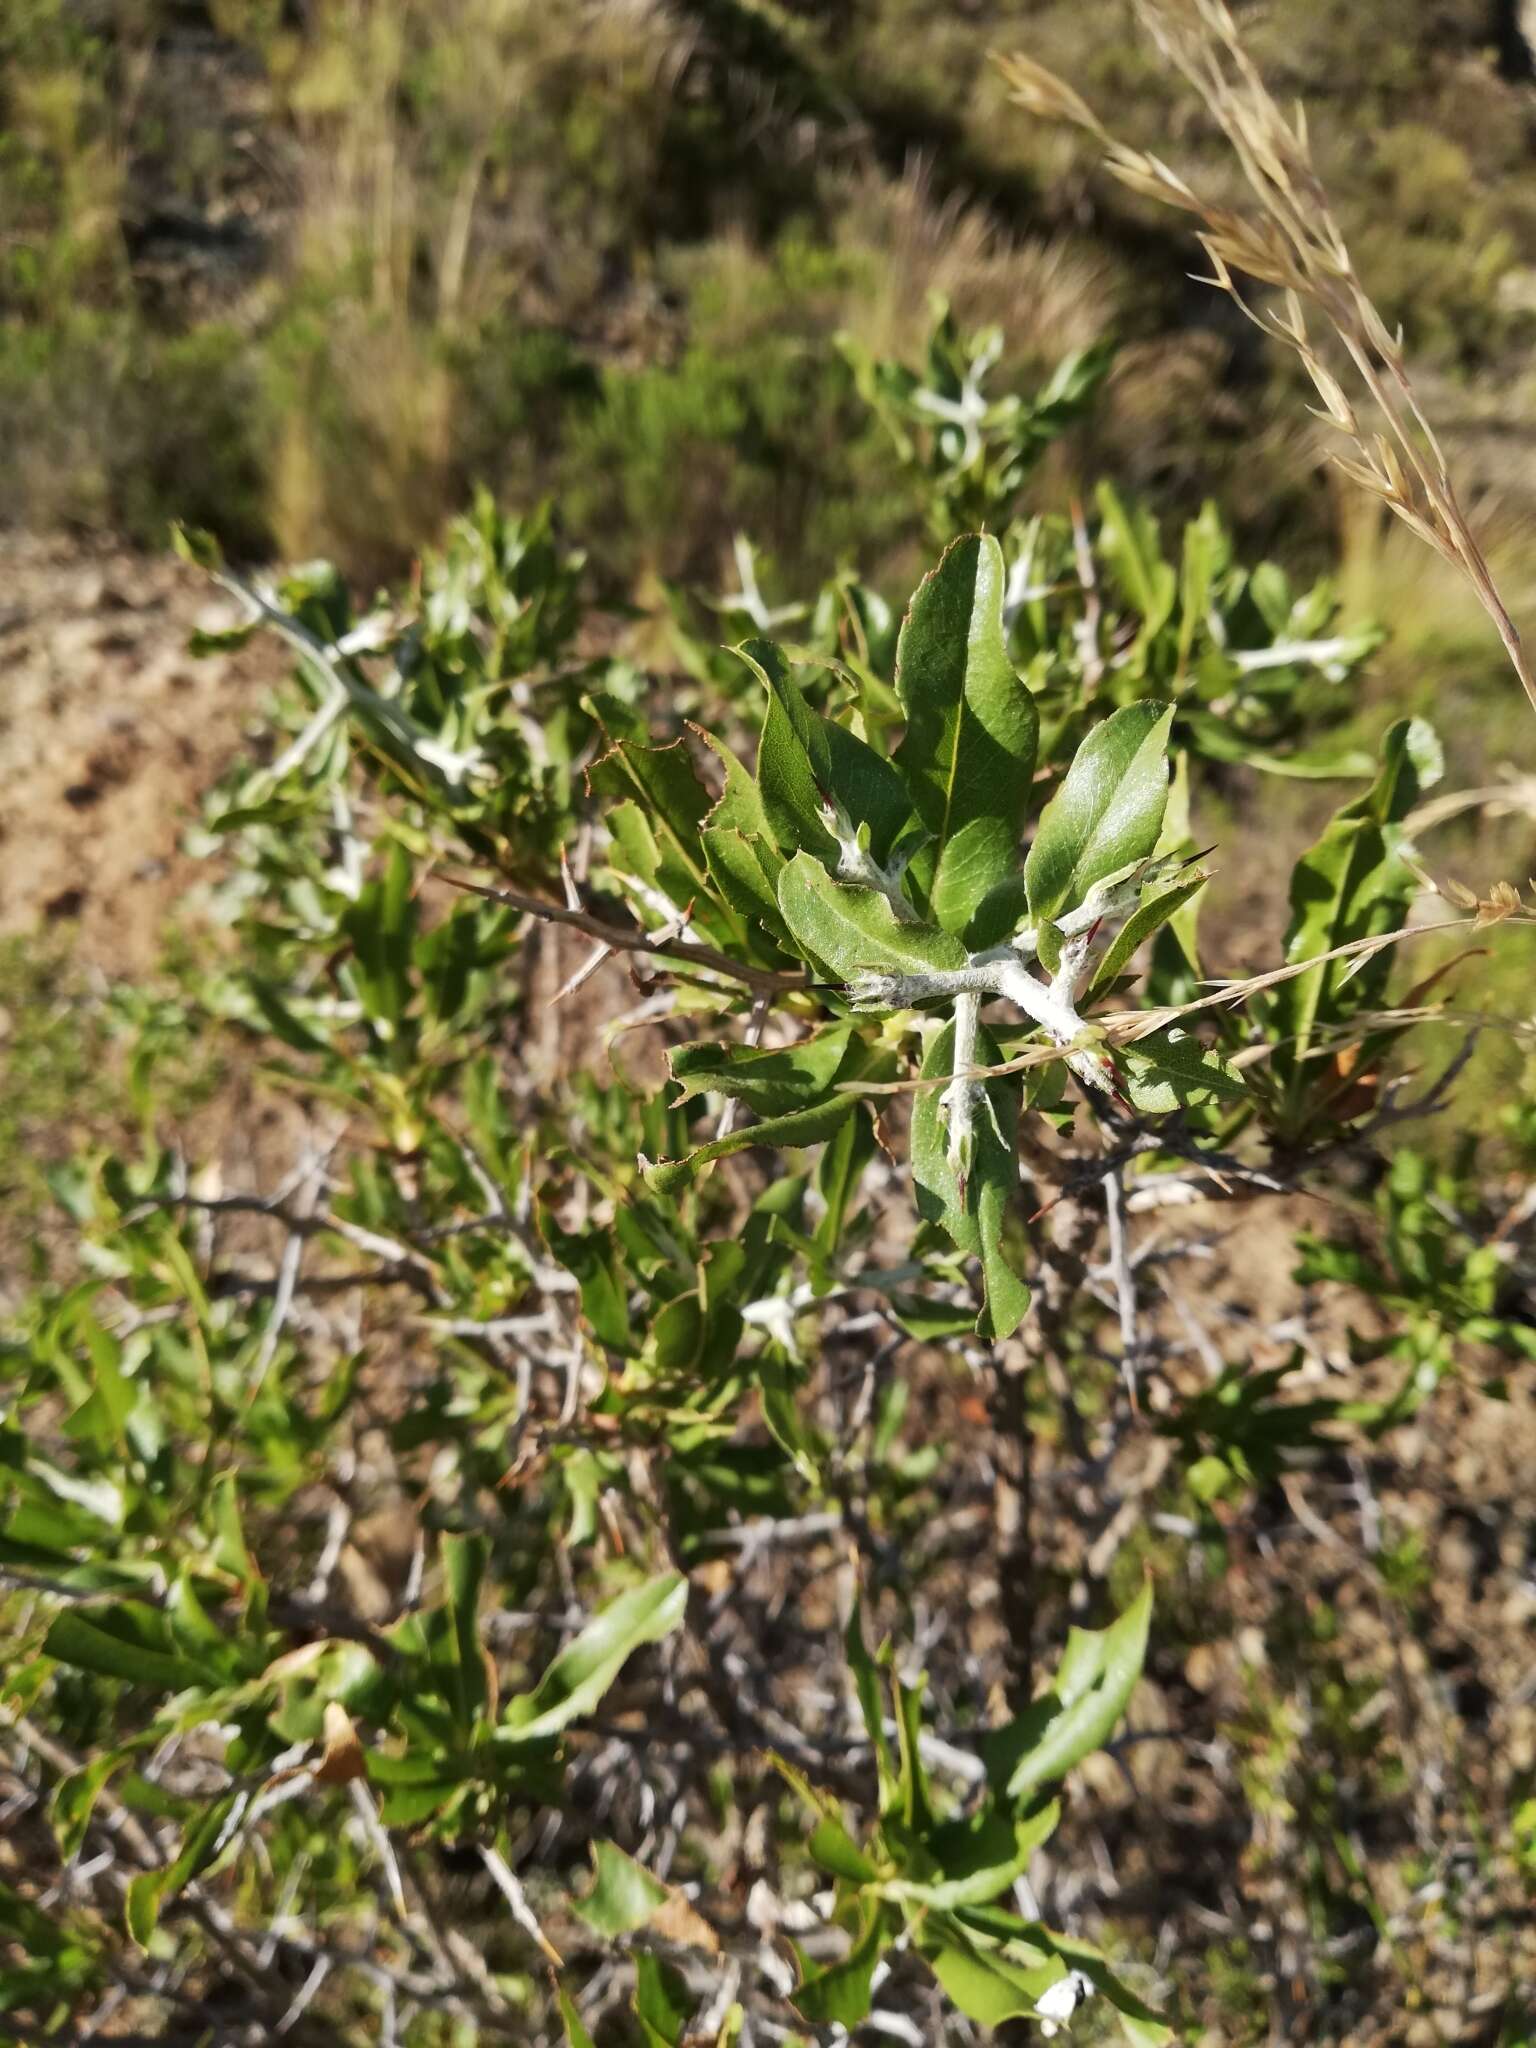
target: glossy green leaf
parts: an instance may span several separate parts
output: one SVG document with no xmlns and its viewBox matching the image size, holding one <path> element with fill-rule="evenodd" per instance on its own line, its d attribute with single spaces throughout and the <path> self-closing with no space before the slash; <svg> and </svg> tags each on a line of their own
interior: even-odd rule
<svg viewBox="0 0 1536 2048">
<path fill-rule="evenodd" d="M 1033 2015 L 1038 1996 L 1063 1975 L 1061 1966 L 1046 1952 L 1039 1963 L 1027 1964 L 970 1940 L 963 1928 L 941 1919 L 925 1930 L 924 1955 L 945 1993 L 967 2017 L 992 2028 L 1011 2019 Z"/>
<path fill-rule="evenodd" d="M 1054 918 L 1079 904 L 1094 884 L 1150 856 L 1158 839 L 1168 792 L 1167 740 L 1172 709 L 1151 701 L 1124 706 L 1090 731 L 1078 749 L 1063 784 L 1044 811 L 1024 868 L 1030 914 L 1036 919 Z"/>
<path fill-rule="evenodd" d="M 985 896 L 1017 869 L 1020 840 L 1030 809 L 1038 730 L 1035 700 L 1012 666 L 1002 623 L 1006 570 L 999 544 L 991 535 L 970 535 L 954 542 L 914 595 L 899 639 L 896 686 L 909 723 L 897 759 L 931 842 L 917 860 L 935 922 L 948 932 L 964 933 Z"/>
<path fill-rule="evenodd" d="M 1025 1873 L 1032 1855 L 1053 1833 L 1060 1820 L 1060 1803 L 1052 1801 L 1036 1812 L 1014 1822 L 990 1807 L 976 1817 L 946 1824 L 925 1836 L 924 1852 L 936 1862 L 943 1875 L 929 1879 L 892 1878 L 881 1885 L 883 1895 L 907 1905 L 942 1911 L 990 1903 L 1010 1890 L 1017 1878 Z"/>
</svg>

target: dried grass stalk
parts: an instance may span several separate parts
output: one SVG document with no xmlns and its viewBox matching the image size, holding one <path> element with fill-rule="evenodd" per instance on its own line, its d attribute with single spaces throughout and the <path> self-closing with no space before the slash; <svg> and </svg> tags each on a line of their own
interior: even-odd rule
<svg viewBox="0 0 1536 2048">
<path fill-rule="evenodd" d="M 1022 54 L 997 59 L 1016 102 L 1040 117 L 1074 126 L 1093 136 L 1107 169 L 1129 189 L 1194 216 L 1213 274 L 1208 282 L 1229 294 L 1249 319 L 1300 358 L 1322 402 L 1314 410 L 1347 444 L 1329 452 L 1336 465 L 1464 574 L 1493 623 L 1534 708 L 1536 675 L 1458 500 L 1441 445 L 1415 394 L 1399 334 L 1388 329 L 1355 272 L 1350 253 L 1312 162 L 1304 111 L 1284 116 L 1245 50 L 1226 0 L 1133 0 L 1137 15 L 1163 55 L 1192 85 L 1232 146 L 1253 197 L 1254 209 L 1243 214 L 1199 194 L 1162 160 L 1118 140 L 1074 89 Z M 1307 328 L 1309 312 L 1338 338 L 1355 382 L 1385 431 L 1368 430 L 1346 386 L 1320 358 Z M 1277 288 L 1281 301 L 1256 307 L 1243 296 L 1235 272 Z"/>
</svg>

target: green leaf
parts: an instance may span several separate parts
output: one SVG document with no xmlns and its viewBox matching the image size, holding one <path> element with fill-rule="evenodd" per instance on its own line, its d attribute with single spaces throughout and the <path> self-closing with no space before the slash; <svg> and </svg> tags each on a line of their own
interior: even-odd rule
<svg viewBox="0 0 1536 2048">
<path fill-rule="evenodd" d="M 910 1834 L 924 1835 L 933 1827 L 934 1819 L 928 1775 L 921 1756 L 922 1702 L 926 1689 L 926 1675 L 920 1674 L 910 1685 L 897 1675 L 893 1679 L 898 1758 L 895 1817 Z"/>
<path fill-rule="evenodd" d="M 368 882 L 341 916 L 338 927 L 351 946 L 350 972 L 365 1014 L 381 1036 L 393 1040 L 400 1033 L 412 995 L 412 950 L 419 922 L 419 910 L 413 890 L 413 871 L 409 853 L 397 841 L 390 849 L 382 876 Z"/>
<path fill-rule="evenodd" d="M 534 1691 L 508 1701 L 497 1740 L 520 1745 L 546 1739 L 596 1707 L 634 1650 L 671 1634 L 682 1622 L 687 1602 L 687 1579 L 680 1573 L 671 1571 L 636 1587 L 609 1604 L 550 1665 Z"/>
<path fill-rule="evenodd" d="M 1243 764 L 1264 773 L 1295 780 L 1349 780 L 1370 774 L 1375 762 L 1367 751 L 1333 745 L 1276 753 L 1270 745 L 1244 737 L 1227 719 L 1191 707 L 1179 711 L 1179 728 L 1201 755 L 1210 760 Z"/>
<path fill-rule="evenodd" d="M 592 2037 L 582 2022 L 573 2002 L 563 1987 L 557 1987 L 557 2002 L 567 2041 L 567 2048 L 594 2048 Z"/>
<path fill-rule="evenodd" d="M 591 1845 L 594 1873 L 594 1888 L 583 1898 L 573 1901 L 578 1916 L 600 1937 L 611 1940 L 645 1926 L 670 1897 L 668 1887 L 610 1842 L 597 1838 Z"/>
<path fill-rule="evenodd" d="M 1187 667 L 1197 638 L 1207 631 L 1207 618 L 1220 580 L 1231 564 L 1231 544 L 1214 501 L 1206 500 L 1198 517 L 1185 525 L 1179 596 L 1179 637 L 1178 664 L 1181 675 Z"/>
<path fill-rule="evenodd" d="M 1107 949 L 1095 972 L 1088 994 L 1081 1005 L 1085 1009 L 1111 986 L 1142 945 L 1175 916 L 1178 911 L 1204 887 L 1207 877 L 1202 873 L 1197 873 L 1158 892 L 1140 903 Z"/>
<path fill-rule="evenodd" d="M 866 1645 L 863 1630 L 862 1599 L 856 1594 L 844 1636 L 845 1649 L 865 1730 L 874 1752 L 882 1815 L 889 1811 L 898 1791 L 897 1769 L 885 1728 L 884 1703 L 880 1672 Z"/>
<path fill-rule="evenodd" d="M 805 1978 L 791 1996 L 791 2002 L 798 2015 L 812 2024 L 855 2027 L 868 2017 L 871 2007 L 873 1974 L 891 1938 L 883 1916 L 878 1913 L 844 1960 Z"/>
<path fill-rule="evenodd" d="M 1101 521 L 1097 547 L 1119 591 L 1143 621 L 1142 640 L 1150 640 L 1171 618 L 1178 591 L 1178 575 L 1163 555 L 1156 521 L 1144 506 L 1128 506 L 1106 481 L 1098 485 L 1097 498 Z"/>
<path fill-rule="evenodd" d="M 779 1149 L 798 1149 L 830 1140 L 859 1108 L 857 1096 L 846 1092 L 824 1102 L 767 1119 L 712 1140 L 681 1159 L 647 1164 L 643 1176 L 648 1187 L 658 1194 L 672 1194 L 691 1180 L 706 1163 L 758 1146 Z"/>
<path fill-rule="evenodd" d="M 1150 856 L 1157 841 L 1168 793 L 1167 737 L 1173 710 L 1152 701 L 1127 705 L 1091 730 L 1078 749 L 1063 784 L 1044 811 L 1024 868 L 1030 914 L 1037 920 L 1055 917 L 1081 903 L 1092 885 Z"/>
<path fill-rule="evenodd" d="M 624 1268 L 611 1231 L 592 1228 L 569 1234 L 559 1225 L 548 1205 L 542 1205 L 538 1211 L 540 1233 L 552 1256 L 577 1280 L 582 1310 L 598 1342 L 620 1353 L 630 1353 L 633 1347 Z"/>
<path fill-rule="evenodd" d="M 1035 1813 L 1012 1822 L 989 1806 L 977 1817 L 945 1824 L 927 1835 L 923 1849 L 938 1863 L 943 1876 L 927 1880 L 898 1878 L 882 1884 L 882 1894 L 902 1903 L 942 1911 L 990 1903 L 1005 1893 L 1026 1870 L 1033 1854 L 1053 1833 L 1060 1820 L 1060 1803 L 1052 1801 Z"/>
<path fill-rule="evenodd" d="M 170 1628 L 163 1614 L 125 1602 L 95 1620 L 76 1609 L 67 1609 L 55 1616 L 43 1641 L 44 1654 L 72 1667 L 163 1691 L 176 1691 L 219 1683 L 219 1672 L 174 1650 Z"/>
<path fill-rule="evenodd" d="M 1008 2019 L 1033 2015 L 1038 1996 L 1065 1973 L 1059 1964 L 1045 1952 L 1039 1964 L 1024 1965 L 970 1940 L 964 1930 L 947 1920 L 931 1921 L 925 1932 L 924 1955 L 944 1992 L 967 2017 L 989 2027 L 1001 2026 Z"/>
<path fill-rule="evenodd" d="M 129 1881 L 124 1898 L 125 1924 L 130 1938 L 141 1948 L 148 1949 L 157 1925 L 163 1873 L 153 1871 L 138 1874 Z"/>
<path fill-rule="evenodd" d="M 657 748 L 623 738 L 586 771 L 591 794 L 621 803 L 637 800 L 654 839 L 655 853 L 630 845 L 645 880 L 657 882 L 682 909 L 693 894 L 711 895 L 702 828 L 714 804 L 682 740 Z"/>
<path fill-rule="evenodd" d="M 883 866 L 898 839 L 912 824 L 912 806 L 903 780 L 892 765 L 849 729 L 813 711 L 793 679 L 783 651 L 771 641 L 754 638 L 735 650 L 760 678 L 769 694 L 769 707 L 759 748 L 758 781 L 763 812 L 783 852 L 790 856 L 804 849 L 833 864 L 838 856 L 838 841 L 822 816 L 825 804 L 839 808 L 855 832 L 864 827 L 871 857 Z"/>
<path fill-rule="evenodd" d="M 957 1909 L 951 1914 L 930 1914 L 919 1931 L 919 1947 L 948 1994 L 969 2016 L 994 2027 L 1010 2017 L 1033 2015 L 1044 1993 L 1071 1971 L 1077 1971 L 1115 2008 L 1123 2031 L 1135 2048 L 1157 2048 L 1172 2037 L 1170 2030 L 1110 1969 L 1097 1948 L 995 1907 Z"/>
<path fill-rule="evenodd" d="M 131 1938 L 142 1948 L 150 1946 L 164 1902 L 174 1897 L 211 1862 L 234 1810 L 238 1795 L 230 1793 L 212 1801 L 186 1830 L 180 1851 L 169 1865 L 139 1874 L 130 1881 L 125 1894 L 125 1922 Z"/>
<path fill-rule="evenodd" d="M 991 535 L 969 535 L 954 542 L 914 595 L 898 643 L 896 685 L 908 722 L 897 760 L 931 840 L 915 864 L 926 884 L 932 916 L 945 931 L 963 934 L 987 893 L 1016 870 L 1021 836 L 1029 812 L 1038 735 L 1036 703 L 1009 659 L 1003 624 L 1005 568 L 1000 545 Z"/>
<path fill-rule="evenodd" d="M 867 1114 L 847 1121 L 827 1144 L 816 1171 L 816 1188 L 826 1206 L 814 1232 L 813 1242 L 824 1261 L 835 1262 L 843 1242 L 850 1206 L 866 1169 L 878 1148 L 874 1119 Z"/>
<path fill-rule="evenodd" d="M 98 1798 L 109 1777 L 123 1765 L 131 1750 L 125 1746 L 105 1749 L 81 1767 L 60 1778 L 50 1803 L 50 1816 L 61 1855 L 67 1860 L 76 1856 L 84 1839 Z"/>
<path fill-rule="evenodd" d="M 176 520 L 170 527 L 170 539 L 173 552 L 184 562 L 208 572 L 216 571 L 223 566 L 222 552 L 216 538 L 206 530 Z"/>
<path fill-rule="evenodd" d="M 640 2024 L 644 2048 L 679 2048 L 695 2008 L 682 1977 L 651 1952 L 643 1950 L 636 1957 L 636 1987 L 633 2009 Z"/>
<path fill-rule="evenodd" d="M 1368 790 L 1337 813 L 1313 848 L 1296 865 L 1291 882 L 1291 918 L 1286 941 L 1286 963 L 1308 960 L 1342 945 L 1399 929 L 1419 883 L 1402 858 L 1403 821 L 1442 772 L 1442 755 L 1433 729 L 1416 718 L 1395 723 L 1383 738 L 1381 772 Z M 1385 950 L 1371 959 L 1330 961 L 1277 987 L 1269 1003 L 1265 1027 L 1276 1042 L 1271 1068 L 1293 1113 L 1299 1109 L 1317 1070 L 1307 1057 L 1320 1031 L 1380 1005 L 1391 970 L 1391 956 Z"/>
<path fill-rule="evenodd" d="M 1105 1631 L 1072 1630 L 1052 1689 L 988 1742 L 988 1763 L 995 1781 L 1002 1780 L 1007 1798 L 1017 1803 L 1027 1800 L 1042 1786 L 1060 1778 L 1080 1759 L 1103 1744 L 1122 1714 L 1144 1665 L 1153 1598 L 1149 1581 L 1131 1607 Z"/>
<path fill-rule="evenodd" d="M 862 970 L 903 973 L 958 969 L 966 964 L 967 950 L 959 939 L 930 926 L 900 921 L 884 895 L 867 887 L 834 881 L 819 862 L 806 853 L 787 863 L 779 882 L 779 908 L 796 942 L 813 961 L 822 963 L 846 983 Z"/>
<path fill-rule="evenodd" d="M 1203 1106 L 1212 1102 L 1242 1100 L 1249 1092 L 1240 1074 L 1225 1061 L 1220 1054 L 1175 1026 L 1118 1048 L 1113 1059 L 1126 1096 L 1137 1111 L 1148 1114 L 1169 1114 L 1178 1109 Z"/>
<path fill-rule="evenodd" d="M 879 1874 L 877 1866 L 858 1846 L 841 1820 L 828 1815 L 822 1818 L 812 1832 L 808 1845 L 813 1860 L 824 1870 L 851 1883 L 862 1884 L 876 1880 Z"/>
<path fill-rule="evenodd" d="M 1019 1103 L 1018 1085 L 1006 1076 L 979 1083 L 969 1169 L 963 1178 L 950 1152 L 950 1132 L 940 1088 L 932 1085 L 917 1092 L 912 1116 L 910 1155 L 917 1205 L 925 1219 L 940 1223 L 957 1248 L 981 1260 L 984 1304 L 976 1325 L 978 1334 L 997 1342 L 1012 1334 L 1028 1309 L 1030 1294 L 1015 1254 L 1006 1243 L 1006 1226 L 1019 1184 L 1016 1150 Z M 953 1022 L 935 1036 L 925 1051 L 920 1077 L 929 1082 L 953 1075 L 956 1038 Z M 1004 1057 L 990 1032 L 978 1029 L 974 1065 L 999 1065 Z"/>
<path fill-rule="evenodd" d="M 1107 1964 L 1098 1948 L 1083 1940 L 1042 1929 L 1040 1934 L 1061 1963 L 1087 1977 L 1099 1995 L 1113 2006 L 1119 2018 L 1122 2031 L 1134 2048 L 1159 2048 L 1173 2038 L 1173 2030 L 1125 1984 Z"/>
<path fill-rule="evenodd" d="M 736 827 L 711 824 L 702 833 L 706 863 L 720 896 L 741 917 L 756 921 L 780 946 L 788 946 L 789 934 L 777 906 L 777 881 L 784 865 L 783 856 L 768 838 L 749 837 Z"/>
<path fill-rule="evenodd" d="M 744 1101 L 759 1114 L 776 1115 L 823 1100 L 847 1057 L 853 1025 L 843 1022 L 825 1028 L 792 1045 L 780 1048 L 764 1048 L 699 1041 L 678 1047 L 668 1055 L 672 1074 L 679 1087 L 678 1106 L 701 1094 L 714 1093 Z"/>
<path fill-rule="evenodd" d="M 440 1547 L 451 1626 L 444 1643 L 451 1660 L 446 1686 L 461 1728 L 466 1734 L 486 1705 L 486 1676 L 479 1635 L 478 1602 L 487 1559 L 487 1546 L 484 1537 L 444 1534 Z"/>
</svg>

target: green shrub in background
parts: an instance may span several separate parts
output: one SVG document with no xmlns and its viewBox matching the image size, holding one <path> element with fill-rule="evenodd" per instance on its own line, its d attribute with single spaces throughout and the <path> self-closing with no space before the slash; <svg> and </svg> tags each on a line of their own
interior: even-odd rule
<svg viewBox="0 0 1536 2048">
<path fill-rule="evenodd" d="M 965 17 L 893 0 L 854 9 L 591 0 L 553 11 L 522 0 L 453 0 L 448 14 L 412 4 L 172 7 L 158 0 L 101 11 L 27 0 L 0 27 L 0 416 L 17 480 L 6 519 L 122 532 L 156 545 L 168 517 L 194 515 L 240 554 L 331 555 L 360 577 L 398 574 L 423 537 L 437 537 L 477 480 L 525 511 L 551 491 L 576 509 L 613 575 L 695 572 L 720 542 L 716 503 L 810 584 L 831 552 L 885 565 L 889 470 L 851 449 L 848 377 L 826 343 L 843 328 L 878 357 L 916 358 L 928 286 L 946 289 L 967 327 L 1000 322 L 1010 339 L 1008 389 L 1038 390 L 1058 356 L 1110 332 L 1129 343 L 1097 427 L 1104 470 L 1183 514 L 1214 490 L 1239 534 L 1296 561 L 1329 559 L 1328 523 L 1292 427 L 1296 389 L 1198 305 L 1168 234 L 1146 208 L 1084 185 L 1081 159 L 1009 115 L 984 55 L 1021 34 L 1124 120 L 1132 140 L 1209 164 L 1205 130 L 1173 123 L 1168 81 L 1118 19 L 1088 27 L 1077 6 L 996 0 Z M 1483 0 L 1415 14 L 1378 0 L 1252 24 L 1257 48 L 1284 83 L 1359 109 L 1322 148 L 1347 229 L 1366 241 L 1383 313 L 1450 383 L 1445 410 L 1513 529 L 1525 499 L 1522 471 L 1487 421 L 1520 419 L 1532 251 L 1520 92 L 1498 80 Z M 742 418 L 746 449 L 693 442 L 709 494 L 658 475 L 657 422 L 702 429 L 725 410 Z M 735 306 L 745 272 L 758 276 L 755 346 L 744 350 Z M 682 526 L 636 520 L 660 481 Z M 589 506 L 593 450 L 611 468 L 612 500 Z M 778 500 L 771 464 L 796 481 Z"/>
<path fill-rule="evenodd" d="M 937 528 L 980 488 L 1002 533 L 962 532 L 939 552 L 903 614 L 847 571 L 795 603 L 743 540 L 732 592 L 668 591 L 665 689 L 592 611 L 587 568 L 548 513 L 508 519 L 484 496 L 403 592 L 359 611 L 336 572 L 314 564 L 267 588 L 229 575 L 211 542 L 185 543 L 297 657 L 261 748 L 211 795 L 201 830 L 230 944 L 185 959 L 173 998 L 140 1013 L 147 1142 L 54 1170 L 76 1247 L 11 1316 L 0 1494 L 7 1746 L 28 1856 L 0 1869 L 0 2039 L 68 2039 L 109 2013 L 183 2039 L 829 2042 L 861 2028 L 954 2041 L 1031 2017 L 1047 2032 L 1103 2014 L 1140 2043 L 1210 2004 L 1212 1982 L 1105 1910 L 1049 1912 L 1085 1841 L 1064 1789 L 1117 1732 L 1180 1588 L 1242 1507 L 1310 1461 L 1381 1439 L 1493 1345 L 1513 1368 L 1533 1347 L 1499 1261 L 1472 1256 L 1474 1163 L 1436 1183 L 1404 1152 L 1383 1184 L 1383 1255 L 1309 1238 L 1305 1259 L 1383 1306 L 1389 1383 L 1371 1404 L 1287 1397 L 1292 1367 L 1178 1392 L 1132 1220 L 1199 1196 L 1331 1186 L 1415 1105 L 1394 1052 L 1424 1005 L 1390 1006 L 1393 955 L 1423 884 L 1404 826 L 1441 770 L 1429 727 L 1400 720 L 1363 765 L 1327 735 L 1342 686 L 1377 642 L 1333 630 L 1332 594 L 1241 563 L 1209 507 L 1169 551 L 1149 514 L 1108 487 L 1068 516 L 1026 515 L 1016 467 L 1064 415 L 977 398 L 974 441 L 907 442 Z M 1196 920 L 1211 884 L 1192 820 L 1232 767 L 1367 780 L 1297 862 L 1272 974 L 1211 992 Z M 246 1186 L 186 1153 L 153 1107 L 158 1060 L 215 1034 L 288 1105 L 285 1156 Z M 1168 1549 L 1124 1539 L 1053 1591 L 1060 1542 L 1030 1496 L 1044 1444 L 1069 1461 L 1158 1445 Z M 990 1590 L 923 1542 L 954 1515 L 974 1531 Z M 875 362 L 864 370 L 905 433 L 926 386 Z M 985 365 L 943 316 L 929 364 Z M 1468 905 L 1463 922 L 1531 917 L 1510 893 Z M 1143 1800 L 1114 1832 L 1119 1857 L 1155 1822 Z M 626 1079 L 648 1033 L 668 1069 Z"/>
</svg>

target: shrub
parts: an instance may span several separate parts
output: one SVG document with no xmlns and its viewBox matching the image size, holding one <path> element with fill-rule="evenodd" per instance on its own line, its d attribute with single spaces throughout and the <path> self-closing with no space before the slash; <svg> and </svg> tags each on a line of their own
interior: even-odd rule
<svg viewBox="0 0 1536 2048">
<path fill-rule="evenodd" d="M 1103 374 L 1078 356 L 1030 400 L 987 384 L 995 347 L 939 316 L 923 370 L 859 359 L 903 463 L 923 477 L 935 556 L 903 612 L 847 567 L 787 604 L 741 537 L 735 590 L 668 606 L 628 641 L 551 512 L 509 518 L 483 493 L 404 588 L 363 607 L 325 563 L 251 582 L 194 532 L 180 543 L 244 608 L 210 646 L 270 629 L 296 656 L 261 743 L 210 796 L 199 832 L 229 940 L 185 957 L 173 992 L 134 1006 L 145 1142 L 90 1150 L 52 1176 L 76 1243 L 11 1316 L 0 1454 L 3 1723 L 27 1854 L 0 1862 L 0 2031 L 27 2043 L 119 2019 L 199 2038 L 729 2042 L 954 2039 L 1032 2019 L 1049 2036 L 1088 2010 L 1140 2044 L 1202 2019 L 1207 1985 L 1158 1945 L 1157 1793 L 1127 1759 L 1179 1737 L 1175 1702 L 1241 1588 L 1222 1560 L 1273 1543 L 1265 1514 L 1331 1460 L 1377 1514 L 1366 1457 L 1457 1377 L 1498 1397 L 1532 1352 L 1527 1279 L 1496 1247 L 1530 1225 L 1529 1203 L 1495 1209 L 1467 1149 L 1441 1168 L 1389 1138 L 1448 1099 L 1462 1056 L 1417 1079 L 1409 1035 L 1448 1017 L 1438 975 L 1396 990 L 1393 963 L 1418 935 L 1531 923 L 1536 906 L 1510 885 L 1433 884 L 1410 837 L 1443 761 L 1425 720 L 1396 719 L 1362 763 L 1329 730 L 1377 635 L 1336 631 L 1333 589 L 1245 563 L 1211 507 L 1168 544 L 1150 512 L 1107 485 L 1062 515 L 1028 511 L 1029 470 Z M 1379 1691 L 1337 1647 L 1347 1613 L 1276 1575 L 1277 1607 L 1207 1764 L 1241 1782 L 1264 1881 L 1293 1851 L 1305 1929 L 1291 1962 L 1347 2027 L 1360 1938 L 1402 1967 L 1360 1840 L 1360 1812 L 1437 1794 L 1377 1732 Z M 1364 1189 L 1354 1226 L 1303 1237 L 1304 1278 L 1349 1288 L 1369 1399 L 1312 1389 L 1303 1329 L 1279 1366 L 1230 1358 L 1159 1266 L 1196 1252 L 1153 1235 L 1184 1206 Z M 1198 919 L 1211 878 L 1194 826 L 1211 788 L 1271 774 L 1358 782 L 1291 866 L 1288 915 L 1252 978 L 1210 977 Z M 218 1036 L 290 1107 L 290 1156 L 238 1187 L 153 1114 L 156 1059 Z M 1491 587 L 1442 470 L 1413 495 L 1374 443 L 1398 506 Z M 1264 2023 L 1244 1934 L 1230 1934 L 1205 1973 L 1250 2034 Z M 1395 1613 L 1422 1599 L 1421 1551 L 1380 1529 L 1369 1549 Z M 1485 1836 L 1489 1865 L 1529 1866 L 1529 1788 Z M 1240 1313 L 1235 1267 L 1201 1305 Z M 721 431 L 747 397 L 711 384 Z"/>
</svg>

